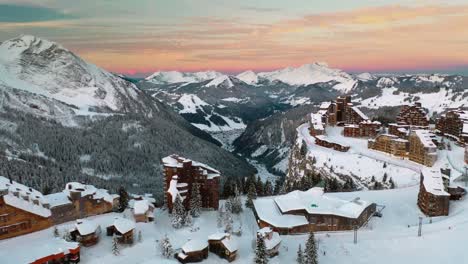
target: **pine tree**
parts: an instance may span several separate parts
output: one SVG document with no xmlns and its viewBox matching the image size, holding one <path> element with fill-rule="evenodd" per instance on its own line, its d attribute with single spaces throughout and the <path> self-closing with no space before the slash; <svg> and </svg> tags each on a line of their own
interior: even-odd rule
<svg viewBox="0 0 468 264">
<path fill-rule="evenodd" d="M 53 233 L 54 237 L 58 238 L 59 236 L 60 238 L 60 234 L 57 227 L 55 226 L 54 225 Z"/>
<path fill-rule="evenodd" d="M 120 251 L 117 238 L 116 236 L 113 237 L 112 246 L 112 250 L 113 254 L 117 256 L 118 255 L 120 254 Z"/>
<path fill-rule="evenodd" d="M 190 203 L 190 212 L 191 216 L 195 217 L 199 217 L 200 216 L 200 212 L 202 205 L 202 198 L 200 193 L 199 184 L 197 183 L 196 182 L 193 186 Z"/>
<path fill-rule="evenodd" d="M 249 188 L 247 196 L 246 207 L 251 208 L 253 208 L 253 200 L 257 198 L 257 195 L 255 185 L 256 184 L 252 183 L 251 184 L 249 187 Z"/>
<path fill-rule="evenodd" d="M 257 264 L 267 264 L 268 262 L 268 256 L 267 256 L 265 243 L 263 237 L 259 235 L 257 235 L 257 238 L 255 256 L 254 263 Z"/>
<path fill-rule="evenodd" d="M 269 196 L 273 195 L 273 187 L 270 181 L 268 180 L 267 180 L 264 187 L 264 194 L 265 196 Z"/>
<path fill-rule="evenodd" d="M 142 241 L 142 235 L 141 231 L 142 230 L 138 231 L 138 242 L 141 243 Z"/>
<path fill-rule="evenodd" d="M 392 178 L 391 177 L 389 181 L 390 185 L 390 188 L 393 189 L 395 188 L 395 184 Z"/>
<path fill-rule="evenodd" d="M 184 224 L 185 221 L 186 211 L 184 207 L 181 199 L 180 196 L 177 196 L 173 205 L 172 220 L 172 226 L 175 228 L 181 228 L 185 223 Z"/>
<path fill-rule="evenodd" d="M 125 187 L 120 187 L 118 191 L 119 197 L 119 203 L 118 208 L 119 212 L 123 212 L 127 207 L 128 206 L 129 198 L 128 194 L 124 188 Z"/>
<path fill-rule="evenodd" d="M 276 195 L 280 194 L 280 190 L 281 190 L 283 184 L 281 180 L 279 180 L 279 179 L 275 181 L 274 194 L 275 195 Z"/>
<path fill-rule="evenodd" d="M 259 196 L 263 196 L 264 192 L 264 185 L 260 177 L 258 176 L 257 175 L 257 180 L 255 184 L 256 190 L 256 194 Z"/>
<path fill-rule="evenodd" d="M 383 176 L 382 182 L 386 182 L 387 180 L 387 176 L 388 178 L 386 171 Z"/>
<path fill-rule="evenodd" d="M 304 264 L 318 264 L 318 258 L 316 244 L 314 234 L 315 233 L 311 232 L 309 234 L 308 242 L 307 240 L 306 247 L 304 253 L 304 260 L 305 260 Z"/>
<path fill-rule="evenodd" d="M 233 227 L 233 220 L 231 211 L 226 210 L 226 212 L 224 214 L 224 218 L 223 220 L 225 228 L 225 232 L 228 233 L 232 233 Z"/>
<path fill-rule="evenodd" d="M 242 212 L 243 211 L 241 197 L 236 185 L 234 192 L 234 197 L 230 197 L 229 199 L 231 206 L 231 212 L 235 214 L 238 214 Z"/>
<path fill-rule="evenodd" d="M 217 219 L 217 226 L 218 228 L 222 228 L 223 224 L 224 212 L 224 208 L 222 205 L 218 208 Z"/>
<path fill-rule="evenodd" d="M 296 260 L 298 264 L 304 264 L 304 259 L 303 252 L 301 246 L 301 245 L 300 243 L 298 248 Z"/>
<path fill-rule="evenodd" d="M 168 237 L 165 234 L 165 236 L 160 242 L 160 247 L 162 254 L 165 258 L 171 258 L 174 253 L 172 246 Z"/>
</svg>

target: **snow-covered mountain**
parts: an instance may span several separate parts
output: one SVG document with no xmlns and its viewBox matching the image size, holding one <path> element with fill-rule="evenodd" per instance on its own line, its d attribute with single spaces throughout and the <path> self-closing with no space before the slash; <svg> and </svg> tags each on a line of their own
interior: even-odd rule
<svg viewBox="0 0 468 264">
<path fill-rule="evenodd" d="M 243 72 L 237 75 L 236 77 L 240 80 L 248 84 L 253 85 L 258 84 L 259 80 L 258 75 L 254 72 L 250 70 Z"/>
<path fill-rule="evenodd" d="M 145 79 L 150 82 L 157 84 L 162 84 L 185 83 L 190 83 L 201 82 L 214 79 L 218 77 L 223 76 L 223 74 L 215 71 L 190 72 L 166 71 L 158 71 L 147 77 Z"/>
<path fill-rule="evenodd" d="M 0 42 L 0 86 L 16 89 L 44 96 L 61 102 L 71 106 L 81 113 L 96 112 L 117 112 L 121 113 L 142 111 L 149 115 L 151 111 L 145 104 L 142 98 L 143 94 L 133 85 L 119 77 L 84 61 L 60 45 L 55 43 L 28 35 Z"/>
</svg>

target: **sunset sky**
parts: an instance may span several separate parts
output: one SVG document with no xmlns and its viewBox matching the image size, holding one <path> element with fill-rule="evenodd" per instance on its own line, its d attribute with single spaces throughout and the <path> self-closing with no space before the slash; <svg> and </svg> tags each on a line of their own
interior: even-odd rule
<svg viewBox="0 0 468 264">
<path fill-rule="evenodd" d="M 429 0 L 404 1 L 400 0 L 238 0 L 77 0 L 0 0 L 0 42 L 23 34 L 31 34 L 58 42 L 87 60 L 108 70 L 121 73 L 142 75 L 159 70 L 193 71 L 210 69 L 232 73 L 249 69 L 260 71 L 300 65 L 319 61 L 350 72 L 468 72 L 468 1 L 454 0 L 449 1 Z"/>
</svg>

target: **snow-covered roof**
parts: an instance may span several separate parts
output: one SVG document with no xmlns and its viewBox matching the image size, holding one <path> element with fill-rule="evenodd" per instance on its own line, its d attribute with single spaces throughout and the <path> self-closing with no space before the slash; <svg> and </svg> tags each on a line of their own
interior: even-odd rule
<svg viewBox="0 0 468 264">
<path fill-rule="evenodd" d="M 139 215 L 147 213 L 152 205 L 146 200 L 137 200 L 139 201 L 135 201 L 133 209 L 134 209 L 134 214 Z"/>
<path fill-rule="evenodd" d="M 257 231 L 257 234 L 264 238 L 265 246 L 267 250 L 269 250 L 275 248 L 281 241 L 282 240 L 279 234 L 280 233 L 274 232 L 270 227 L 266 227 Z M 268 238 L 268 234 L 270 234 L 271 232 L 272 234 L 271 238 Z"/>
<path fill-rule="evenodd" d="M 357 113 L 362 119 L 367 120 L 369 119 L 358 107 L 354 106 L 352 107 L 351 107 L 353 111 Z"/>
<path fill-rule="evenodd" d="M 431 148 L 436 148 L 436 146 L 432 140 L 433 134 L 431 133 L 427 130 L 414 130 L 414 132 L 420 140 L 424 147 Z"/>
<path fill-rule="evenodd" d="M 254 203 L 255 210 L 260 220 L 261 220 L 273 226 L 280 228 L 290 228 L 310 224 L 304 216 L 300 215 L 296 215 L 282 214 L 275 202 L 273 198 L 258 198 L 253 201 Z"/>
<path fill-rule="evenodd" d="M 81 193 L 81 196 L 86 196 L 91 194 L 94 199 L 102 199 L 106 201 L 106 202 L 113 203 L 114 199 L 120 197 L 116 194 L 109 194 L 108 190 L 103 189 L 99 189 L 92 185 L 86 185 L 81 183 L 75 182 L 69 182 L 71 183 L 67 183 L 64 191 L 69 197 L 70 195 L 70 191 L 79 192 Z"/>
<path fill-rule="evenodd" d="M 169 187 L 167 191 L 170 195 L 171 193 L 172 202 L 174 203 L 176 199 L 177 195 L 180 195 L 178 190 L 177 187 L 178 181 L 178 177 L 174 175 L 170 182 Z"/>
<path fill-rule="evenodd" d="M 62 192 L 57 192 L 59 193 L 55 193 L 47 195 L 45 197 L 49 202 L 51 208 L 58 206 L 69 204 L 71 204 L 71 202 L 67 194 L 68 193 Z"/>
<path fill-rule="evenodd" d="M 264 227 L 260 229 L 256 232 L 262 236 L 266 236 L 268 234 L 273 232 L 273 229 L 270 227 Z"/>
<path fill-rule="evenodd" d="M 201 240 L 193 239 L 184 244 L 182 247 L 183 252 L 186 253 L 201 251 L 208 247 L 208 242 L 205 240 Z"/>
<path fill-rule="evenodd" d="M 113 225 L 117 231 L 118 231 L 122 234 L 125 234 L 135 228 L 135 222 L 124 218 L 118 217 L 114 219 Z"/>
<path fill-rule="evenodd" d="M 322 102 L 320 106 L 320 109 L 325 110 L 323 109 L 328 109 L 331 104 L 331 102 Z"/>
<path fill-rule="evenodd" d="M 167 167 L 180 168 L 182 168 L 184 163 L 188 162 L 192 162 L 192 166 L 197 167 L 199 167 L 199 169 L 203 170 L 203 175 L 207 175 L 208 180 L 209 179 L 219 177 L 221 173 L 217 170 L 205 164 L 185 158 L 177 155 L 173 154 L 162 159 L 163 165 Z"/>
<path fill-rule="evenodd" d="M 95 233 L 98 228 L 98 225 L 95 223 L 91 221 L 84 219 L 78 219 L 75 224 L 74 227 L 78 232 L 81 236 L 85 236 L 90 234 Z"/>
<path fill-rule="evenodd" d="M 464 122 L 463 124 L 462 133 L 464 134 L 468 134 L 468 122 Z"/>
<path fill-rule="evenodd" d="M 40 239 L 36 238 L 29 238 L 27 245 L 27 250 L 24 246 L 10 247 L 9 246 L 8 250 L 0 250 L 0 258 L 2 263 L 36 263 L 35 261 L 42 259 L 49 256 L 56 255 L 61 253 L 65 254 L 69 254 L 72 249 L 74 251 L 79 249 L 79 243 L 75 242 L 68 242 L 64 240 L 59 238 L 55 238 L 49 239 L 45 242 L 43 238 Z"/>
<path fill-rule="evenodd" d="M 323 115 L 319 114 L 312 113 L 311 115 L 310 113 L 311 123 L 314 129 L 319 130 L 324 130 L 324 126 L 322 122 L 322 116 Z"/>
<path fill-rule="evenodd" d="M 42 217 L 51 217 L 51 211 L 44 206 L 49 206 L 47 199 L 38 191 L 14 181 L 10 181 L 10 180 L 0 175 L 0 191 L 4 192 L 3 198 L 5 203 L 9 205 L 27 212 L 38 215 Z"/>
<path fill-rule="evenodd" d="M 219 240 L 223 239 L 227 236 L 229 236 L 229 234 L 228 233 L 218 232 L 219 233 L 215 233 L 209 236 L 208 235 L 208 240 Z"/>
<path fill-rule="evenodd" d="M 336 215 L 353 219 L 358 218 L 361 214 L 371 203 L 361 200 L 357 198 L 351 201 L 343 200 L 324 194 L 323 188 L 316 187 L 303 192 L 301 191 L 294 191 L 287 194 L 276 197 L 275 202 L 283 213 L 298 210 L 305 210 L 308 214 L 327 215 Z"/>
<path fill-rule="evenodd" d="M 235 238 L 230 235 L 226 236 L 221 242 L 230 252 L 234 252 L 238 250 L 238 244 L 236 238 Z"/>
<path fill-rule="evenodd" d="M 432 168 L 424 167 L 421 172 L 423 175 L 423 183 L 425 188 L 427 192 L 431 193 L 437 196 L 450 196 L 450 194 L 449 193 L 445 191 L 445 188 L 443 180 L 443 176 L 440 170 L 440 168 Z"/>
</svg>

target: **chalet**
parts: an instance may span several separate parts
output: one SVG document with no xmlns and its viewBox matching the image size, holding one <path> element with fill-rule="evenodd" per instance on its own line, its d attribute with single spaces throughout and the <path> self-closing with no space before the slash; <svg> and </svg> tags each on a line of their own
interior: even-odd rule
<svg viewBox="0 0 468 264">
<path fill-rule="evenodd" d="M 409 105 L 403 106 L 400 112 L 396 118 L 397 123 L 399 124 L 413 126 L 422 127 L 426 127 L 426 129 L 429 125 L 429 117 L 427 113 L 422 107 L 421 103 L 417 102 L 414 105 L 410 106 Z"/>
<path fill-rule="evenodd" d="M 202 208 L 207 208 L 217 210 L 219 205 L 219 184 L 221 175 L 219 171 L 205 164 L 194 161 L 176 155 L 172 155 L 161 159 L 164 167 L 165 181 L 164 189 L 166 193 L 166 199 L 169 210 L 171 213 L 173 203 L 178 195 L 181 197 L 186 208 L 189 209 L 189 202 L 194 184 L 198 184 L 202 200 Z"/>
<path fill-rule="evenodd" d="M 133 203 L 133 208 L 132 210 L 134 218 L 136 222 L 150 222 L 154 221 L 154 205 L 152 204 L 147 200 L 138 200 Z"/>
<path fill-rule="evenodd" d="M 325 127 L 326 117 L 323 115 L 319 113 L 312 113 L 311 115 L 310 113 L 309 128 L 310 133 L 312 136 L 323 135 L 325 134 Z"/>
<path fill-rule="evenodd" d="M 135 222 L 134 222 L 130 220 L 118 217 L 116 217 L 112 225 L 106 228 L 106 232 L 107 236 L 117 236 L 117 241 L 122 244 L 133 244 L 134 240 L 134 236 Z"/>
<path fill-rule="evenodd" d="M 231 262 L 235 260 L 237 256 L 238 247 L 236 239 L 229 234 L 225 233 L 216 233 L 208 236 L 209 251 L 215 253 L 220 257 L 225 259 Z"/>
<path fill-rule="evenodd" d="M 207 241 L 205 240 L 191 240 L 182 246 L 182 251 L 177 254 L 176 258 L 182 263 L 201 262 L 202 261 L 208 257 L 208 251 L 209 245 Z"/>
<path fill-rule="evenodd" d="M 381 127 L 381 123 L 377 121 L 374 121 L 366 120 L 361 122 L 357 125 L 353 124 L 348 124 L 344 126 L 344 132 L 343 132 L 345 137 L 376 137 L 379 132 Z"/>
<path fill-rule="evenodd" d="M 80 248 L 79 243 L 73 242 L 68 242 L 60 238 L 48 239 L 45 244 L 44 239 L 34 238 L 33 237 L 28 240 L 27 247 L 21 246 L 15 247 L 11 247 L 6 250 L 0 251 L 0 257 L 1 263 L 22 263 L 39 264 L 60 263 L 75 264 L 80 262 Z"/>
<path fill-rule="evenodd" d="M 428 216 L 441 216 L 449 214 L 449 205 L 450 195 L 448 192 L 448 187 L 450 183 L 450 180 L 448 176 L 441 173 L 440 169 L 424 168 L 421 173 L 420 180 L 420 190 L 418 196 L 418 205 L 422 212 Z"/>
<path fill-rule="evenodd" d="M 437 119 L 436 126 L 436 130 L 440 133 L 445 136 L 451 137 L 459 141 L 464 143 L 468 143 L 468 112 L 464 110 L 457 109 L 449 111 L 441 116 L 441 117 Z"/>
<path fill-rule="evenodd" d="M 72 240 L 78 242 L 82 245 L 86 247 L 92 246 L 98 243 L 100 234 L 100 228 L 98 225 L 91 221 L 83 219 L 78 219 L 75 224 L 73 228 L 70 231 L 70 235 Z"/>
<path fill-rule="evenodd" d="M 325 123 L 327 124 L 334 125 L 337 123 L 336 114 L 336 103 L 334 102 L 322 102 L 319 108 L 319 109 L 318 113 L 325 117 L 326 122 Z"/>
<path fill-rule="evenodd" d="M 46 197 L 50 203 L 50 207 L 52 212 L 52 219 L 55 224 L 59 224 L 90 216 L 102 214 L 110 212 L 117 208 L 119 195 L 111 194 L 105 189 L 99 189 L 91 185 L 87 185 L 76 182 L 71 182 L 66 184 L 65 189 L 61 192 L 48 195 Z"/>
<path fill-rule="evenodd" d="M 415 130 L 410 133 L 409 139 L 409 158 L 410 160 L 424 165 L 430 167 L 432 167 L 437 160 L 437 147 L 433 141 L 434 135 L 426 130 Z"/>
<path fill-rule="evenodd" d="M 270 227 L 275 231 L 281 234 L 288 234 L 307 233 L 311 231 L 328 231 L 351 230 L 355 227 L 359 227 L 366 223 L 376 210 L 376 205 L 359 199 L 359 198 L 349 201 L 339 199 L 328 195 L 323 192 L 323 188 L 316 187 L 304 192 L 300 191 L 295 191 L 273 198 L 259 198 L 254 201 L 254 212 L 260 227 Z"/>
<path fill-rule="evenodd" d="M 397 136 L 388 134 L 382 134 L 373 139 L 368 140 L 368 148 L 384 152 L 399 157 L 407 157 L 409 149 L 409 141 L 404 139 L 398 138 Z"/>
<path fill-rule="evenodd" d="M 278 232 L 274 232 L 272 228 L 270 227 L 264 227 L 257 231 L 257 236 L 259 236 L 263 238 L 265 244 L 266 252 L 269 257 L 273 257 L 279 254 L 279 250 L 280 246 L 282 240 Z"/>
<path fill-rule="evenodd" d="M 53 225 L 52 224 L 50 206 L 46 198 L 38 191 L 9 179 L 0 176 L 0 239 L 5 239 L 45 229 Z"/>
<path fill-rule="evenodd" d="M 321 135 L 317 136 L 315 136 L 315 143 L 320 146 L 333 149 L 337 151 L 343 152 L 347 152 L 350 148 L 349 146 L 334 142 L 330 140 L 325 136 Z"/>
</svg>

